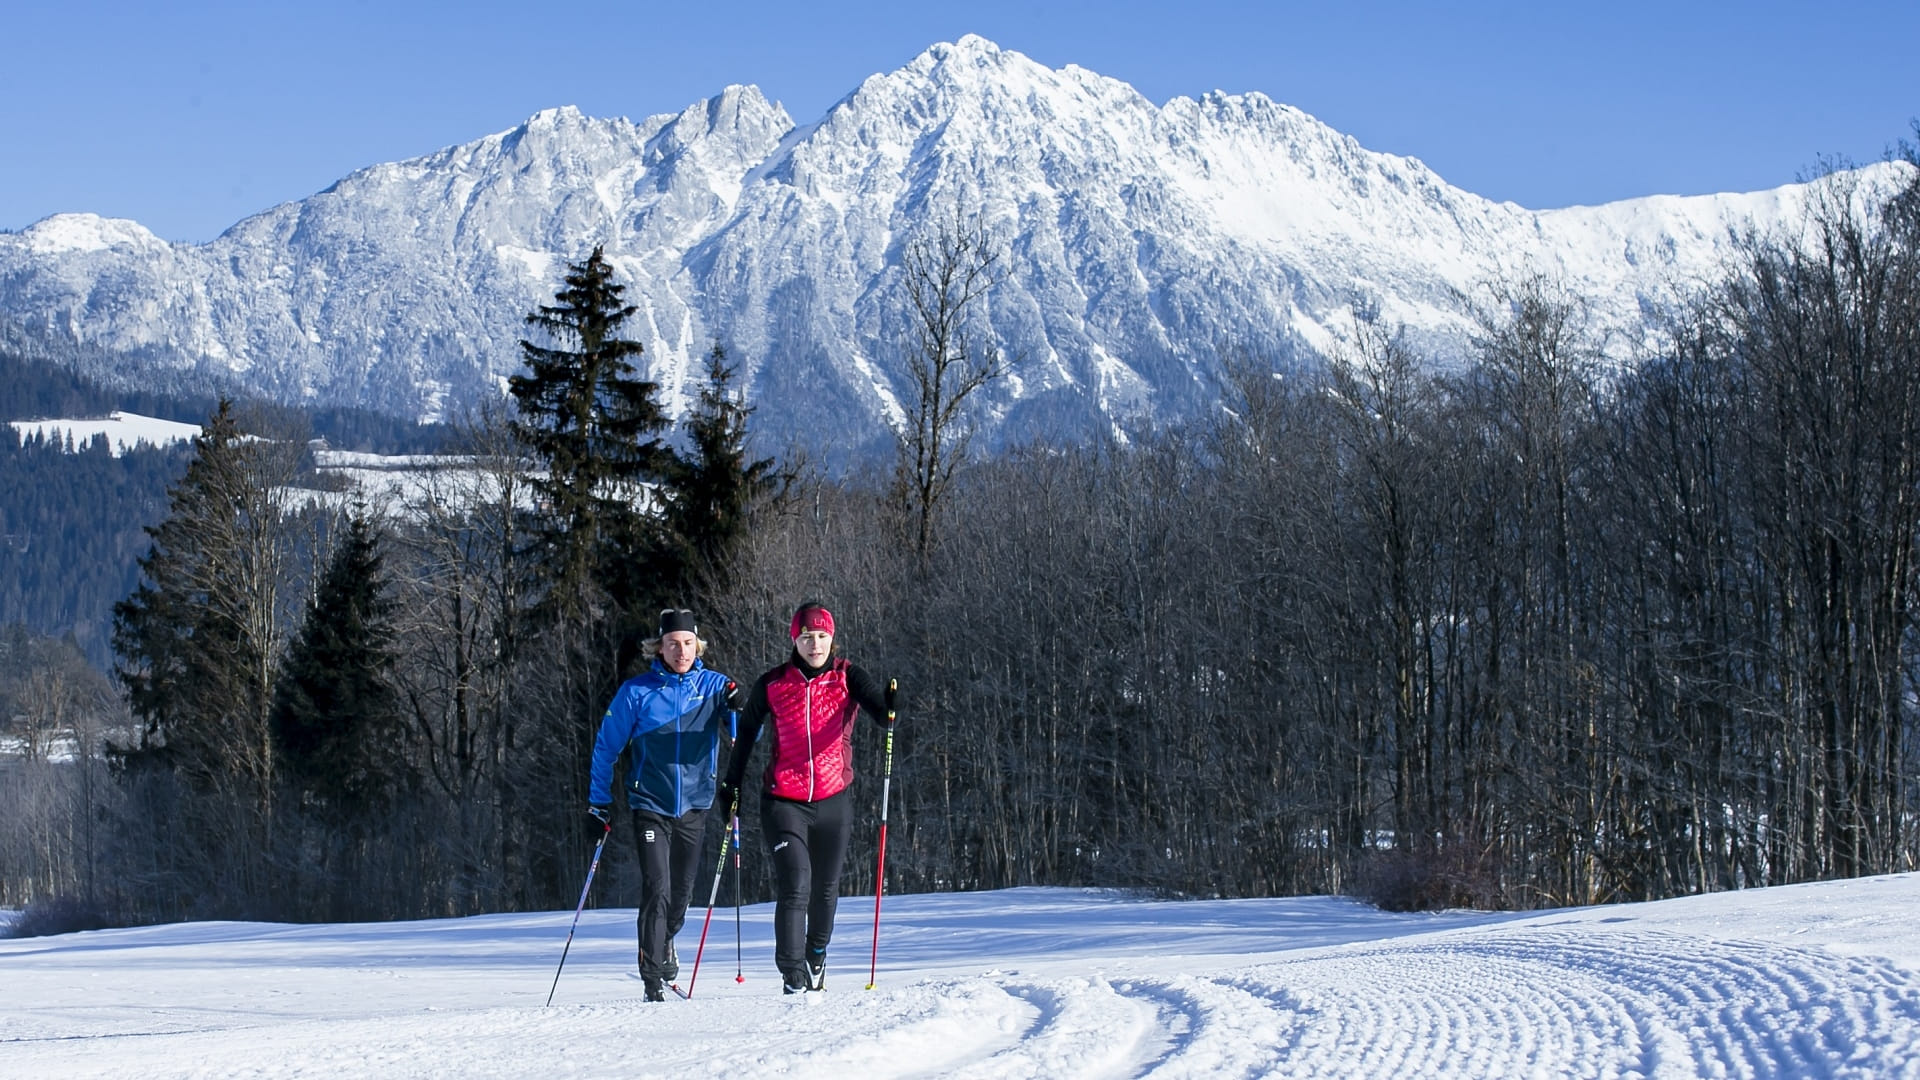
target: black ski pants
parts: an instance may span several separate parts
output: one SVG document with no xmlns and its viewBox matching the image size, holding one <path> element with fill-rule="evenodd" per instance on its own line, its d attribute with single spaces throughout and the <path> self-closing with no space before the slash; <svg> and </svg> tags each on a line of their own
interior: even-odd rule
<svg viewBox="0 0 1920 1080">
<path fill-rule="evenodd" d="M 677 819 L 638 809 L 633 814 L 641 874 L 641 896 L 637 919 L 640 974 L 670 980 L 677 977 L 677 965 L 670 961 L 669 944 L 684 923 L 699 866 L 706 810 L 691 810 Z"/>
<path fill-rule="evenodd" d="M 816 802 L 797 802 L 769 796 L 762 798 L 762 829 L 771 853 L 776 878 L 775 961 L 782 974 L 804 970 L 806 949 L 823 953 L 831 939 L 843 866 L 847 852 L 852 824 L 850 791 L 846 790 Z"/>
</svg>

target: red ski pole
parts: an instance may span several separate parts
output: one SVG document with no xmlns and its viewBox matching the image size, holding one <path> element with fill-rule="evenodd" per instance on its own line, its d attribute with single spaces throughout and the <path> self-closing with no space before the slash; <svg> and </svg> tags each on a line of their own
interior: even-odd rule
<svg viewBox="0 0 1920 1080">
<path fill-rule="evenodd" d="M 724 827 L 721 833 L 721 851 L 709 899 L 694 963 L 685 995 L 690 1000 L 695 985 L 719 887 L 726 865 L 730 835 Z"/>
<path fill-rule="evenodd" d="M 887 813 L 893 753 L 893 738 L 898 680 L 890 680 L 886 692 L 885 744 L 883 771 L 883 787 L 875 884 L 875 907 L 869 982 L 865 989 L 874 990 L 877 980 L 877 955 L 882 897 L 884 890 L 884 866 L 887 832 Z"/>
<path fill-rule="evenodd" d="M 725 822 L 720 823 L 720 865 L 714 868 L 714 888 L 707 895 L 707 919 L 701 921 L 701 944 L 693 950 L 693 974 L 687 975 L 687 999 L 693 998 L 693 986 L 701 977 L 701 953 L 707 952 L 707 928 L 714 923 L 714 901 L 720 898 L 720 874 L 726 873 L 726 847 L 730 841 L 739 845 L 739 812 L 733 815 L 733 832 L 729 832 Z M 731 747 L 734 739 L 739 737 L 739 713 L 730 708 L 726 717 L 726 737 Z M 731 702 L 737 686 L 733 686 L 733 680 L 728 680 L 725 697 Z M 739 854 L 736 850 L 732 862 L 739 866 Z"/>
</svg>

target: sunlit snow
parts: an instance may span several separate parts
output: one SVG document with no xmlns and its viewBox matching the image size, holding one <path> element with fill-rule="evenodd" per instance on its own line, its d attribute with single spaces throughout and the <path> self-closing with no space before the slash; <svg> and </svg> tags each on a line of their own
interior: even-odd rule
<svg viewBox="0 0 1920 1080">
<path fill-rule="evenodd" d="M 146 253 L 165 246 L 165 242 L 139 223 L 125 219 L 109 218 L 91 213 L 64 213 L 53 215 L 35 224 L 20 234 L 28 249 L 42 255 L 95 252 L 118 247 Z"/>
<path fill-rule="evenodd" d="M 737 970 L 732 909 L 718 909 L 696 982 L 691 968 L 705 909 L 696 907 L 678 942 L 691 999 L 646 1004 L 634 973 L 633 909 L 589 910 L 547 1007 L 571 912 L 361 925 L 195 923 L 0 942 L 7 1005 L 0 1013 L 0 1076 L 234 1076 L 981 1077 L 1886 1077 L 1920 1077 L 1920 875 L 1902 875 L 1618 906 L 1513 914 L 1387 915 L 1351 900 L 1328 898 L 1179 902 L 1055 888 L 886 898 L 876 989 L 867 990 L 872 899 L 843 899 L 825 994 L 784 997 L 771 964 L 770 907 L 745 908 Z"/>
<path fill-rule="evenodd" d="M 156 447 L 189 442 L 201 433 L 198 425 L 148 417 L 116 410 L 104 418 L 9 421 L 23 440 L 36 437 L 63 443 L 70 442 L 78 449 L 84 449 L 96 436 L 105 435 L 113 456 L 121 456 L 129 450 L 143 445 Z"/>
</svg>

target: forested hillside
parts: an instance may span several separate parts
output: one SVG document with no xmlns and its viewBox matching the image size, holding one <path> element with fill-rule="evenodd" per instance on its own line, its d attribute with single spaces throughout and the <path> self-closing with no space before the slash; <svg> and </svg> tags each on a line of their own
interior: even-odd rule
<svg viewBox="0 0 1920 1080">
<path fill-rule="evenodd" d="M 42 634 L 70 638 L 102 672 L 111 667 L 111 648 L 108 621 L 113 604 L 130 592 L 139 577 L 136 561 L 149 544 L 144 528 L 165 516 L 165 488 L 179 478 L 192 454 L 187 446 L 135 450 L 115 458 L 102 437 L 76 453 L 36 438 L 23 445 L 12 428 L 0 429 L 0 625 L 22 624 Z"/>
<path fill-rule="evenodd" d="M 32 359 L 0 347 L 0 420 L 93 417 L 119 410 L 184 422 L 202 421 L 216 402 L 212 395 L 158 393 L 131 386 L 109 389 L 50 360 Z"/>
<path fill-rule="evenodd" d="M 102 417 L 116 410 L 195 424 L 206 421 L 218 399 L 107 388 L 52 364 L 0 352 L 0 625 L 21 624 L 53 637 L 71 637 L 102 672 L 111 668 L 109 623 L 112 605 L 130 592 L 137 580 L 136 560 L 149 544 L 144 530 L 164 517 L 166 488 L 181 476 L 191 455 L 186 446 L 135 449 L 115 458 L 101 439 L 91 446 L 69 447 L 54 439 L 23 439 L 5 420 Z M 294 437 L 323 436 L 334 448 L 392 453 L 430 453 L 446 444 L 446 428 L 416 425 L 365 410 L 332 408 L 311 413 L 255 403 L 247 408 L 263 430 L 285 431 Z"/>
</svg>

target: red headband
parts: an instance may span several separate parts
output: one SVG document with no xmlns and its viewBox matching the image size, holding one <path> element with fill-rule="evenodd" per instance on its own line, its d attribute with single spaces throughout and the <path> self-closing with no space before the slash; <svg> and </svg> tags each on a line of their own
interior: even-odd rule
<svg viewBox="0 0 1920 1080">
<path fill-rule="evenodd" d="M 790 639 L 797 639 L 804 630 L 810 629 L 823 631 L 830 635 L 835 633 L 834 618 L 825 607 L 810 606 L 803 608 L 796 612 L 790 624 Z"/>
</svg>

